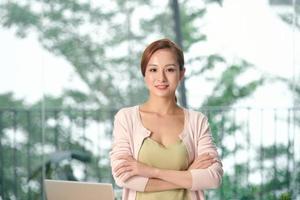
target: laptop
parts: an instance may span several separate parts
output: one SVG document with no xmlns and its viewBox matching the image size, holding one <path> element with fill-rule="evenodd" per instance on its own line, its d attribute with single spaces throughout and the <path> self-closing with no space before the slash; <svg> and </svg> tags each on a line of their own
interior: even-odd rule
<svg viewBox="0 0 300 200">
<path fill-rule="evenodd" d="M 47 200 L 114 200 L 114 195 L 113 191 L 112 184 L 106 183 L 101 183 L 83 182 L 69 181 L 55 180 L 51 180 L 47 179 L 43 182 L 45 183 L 46 193 Z"/>
</svg>

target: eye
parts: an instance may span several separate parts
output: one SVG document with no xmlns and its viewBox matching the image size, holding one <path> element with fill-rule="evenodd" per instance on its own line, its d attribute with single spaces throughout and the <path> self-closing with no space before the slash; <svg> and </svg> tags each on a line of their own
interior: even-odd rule
<svg viewBox="0 0 300 200">
<path fill-rule="evenodd" d="M 167 71 L 170 72 L 175 72 L 177 70 L 173 68 L 168 68 Z"/>
<path fill-rule="evenodd" d="M 154 68 L 150 68 L 149 71 L 152 72 L 156 72 L 158 70 Z"/>
</svg>

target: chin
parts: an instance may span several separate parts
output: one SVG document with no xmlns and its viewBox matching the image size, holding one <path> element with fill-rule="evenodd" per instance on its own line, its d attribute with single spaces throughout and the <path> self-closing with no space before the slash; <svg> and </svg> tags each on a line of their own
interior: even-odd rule
<svg viewBox="0 0 300 200">
<path fill-rule="evenodd" d="M 152 95 L 157 97 L 164 98 L 172 98 L 175 96 L 170 94 L 171 93 L 166 94 L 160 93 L 152 93 Z"/>
</svg>

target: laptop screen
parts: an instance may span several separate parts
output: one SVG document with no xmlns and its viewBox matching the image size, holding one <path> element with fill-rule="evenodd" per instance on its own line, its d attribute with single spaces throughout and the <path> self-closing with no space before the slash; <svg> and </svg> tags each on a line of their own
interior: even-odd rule
<svg viewBox="0 0 300 200">
<path fill-rule="evenodd" d="M 47 200 L 114 200 L 114 195 L 113 191 L 112 184 L 106 183 L 102 183 L 82 182 L 70 181 L 52 180 L 46 179 L 44 182 L 45 184 Z"/>
</svg>

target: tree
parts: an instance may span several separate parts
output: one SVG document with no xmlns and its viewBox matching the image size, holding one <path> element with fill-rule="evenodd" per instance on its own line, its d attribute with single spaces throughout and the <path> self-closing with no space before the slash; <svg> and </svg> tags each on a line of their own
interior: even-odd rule
<svg viewBox="0 0 300 200">
<path fill-rule="evenodd" d="M 43 103 L 46 108 L 54 109 L 46 113 L 45 122 L 52 119 L 56 121 L 71 120 L 80 127 L 84 127 L 86 123 L 92 123 L 98 119 L 103 122 L 107 120 L 112 121 L 113 114 L 117 108 L 142 102 L 146 97 L 145 87 L 139 74 L 138 63 L 141 52 L 144 47 L 152 38 L 163 37 L 175 38 L 172 26 L 165 26 L 173 23 L 170 5 L 164 5 L 164 9 L 147 0 L 141 1 L 134 0 L 99 3 L 102 5 L 93 5 L 89 1 L 57 0 L 45 1 L 33 0 L 24 3 L 9 1 L 0 3 L 1 20 L 0 24 L 5 28 L 13 29 L 18 37 L 25 37 L 29 34 L 36 34 L 42 46 L 50 52 L 67 60 L 74 68 L 81 79 L 89 88 L 88 92 L 67 89 L 62 97 L 56 98 L 49 96 L 33 105 L 19 104 L 21 108 L 39 109 Z M 203 79 L 214 88 L 209 96 L 203 103 L 198 105 L 195 109 L 199 109 L 204 106 L 227 106 L 234 105 L 238 100 L 248 97 L 260 86 L 266 81 L 263 77 L 251 81 L 245 85 L 239 86 L 235 80 L 253 66 L 243 60 L 237 64 L 229 64 L 221 55 L 215 54 L 205 56 L 193 54 L 186 62 L 194 69 L 187 76 L 187 80 L 194 78 L 199 80 Z M 183 50 L 189 55 L 194 44 L 205 42 L 206 36 L 200 31 L 202 26 L 195 23 L 204 17 L 206 12 L 206 6 L 196 7 L 192 5 L 190 0 L 180 1 L 180 12 L 183 34 Z M 48 145 L 59 151 L 61 147 L 87 151 L 92 154 L 83 144 L 89 139 L 83 137 L 68 144 L 68 127 L 62 124 L 55 125 L 47 124 L 42 128 L 42 117 L 34 120 L 36 124 L 29 132 L 37 138 L 33 143 L 42 144 L 40 138 L 40 130 L 44 128 L 47 133 L 45 140 Z M 217 114 L 209 117 L 213 127 L 218 127 L 226 121 L 226 131 L 238 130 L 239 126 L 233 122 L 230 116 L 223 116 L 220 121 Z M 108 172 L 109 168 L 108 164 L 102 165 L 97 165 L 98 155 L 93 155 L 91 170 L 86 170 L 87 176 L 91 177 L 101 170 Z M 145 10 L 155 10 L 155 13 L 151 12 L 151 16 L 138 16 L 138 12 L 141 8 Z M 232 182 L 231 176 L 225 176 L 224 187 Z M 222 152 L 225 156 L 232 153 L 224 147 Z M 6 191 L 10 192 L 14 186 L 13 183 L 7 186 Z M 103 115 L 99 116 L 99 110 L 110 111 Z M 88 112 L 77 112 L 79 108 L 88 109 Z M 220 72 L 212 77 L 210 72 L 214 70 Z M 220 138 L 219 132 L 214 132 L 214 138 Z M 133 20 L 138 21 L 136 29 L 133 25 Z M 242 171 L 244 166 L 235 166 Z M 14 102 L 15 100 L 11 98 L 6 102 Z M 243 185 L 241 188 L 246 192 L 247 188 Z M 231 193 L 227 191 L 226 195 L 230 197 Z M 40 163 L 38 158 L 32 158 Z M 61 137 L 57 137 L 58 130 Z M 8 152 L 12 149 L 8 145 Z"/>
</svg>

